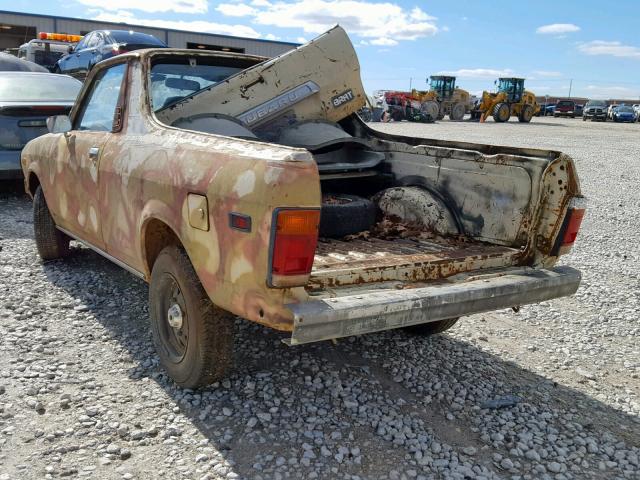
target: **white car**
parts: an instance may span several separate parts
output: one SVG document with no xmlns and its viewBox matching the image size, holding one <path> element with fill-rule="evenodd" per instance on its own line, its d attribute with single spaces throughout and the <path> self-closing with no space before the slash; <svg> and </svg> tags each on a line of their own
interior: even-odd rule
<svg viewBox="0 0 640 480">
<path fill-rule="evenodd" d="M 607 119 L 613 120 L 613 114 L 615 110 L 616 109 L 620 106 L 618 105 L 609 105 L 607 113 Z"/>
</svg>

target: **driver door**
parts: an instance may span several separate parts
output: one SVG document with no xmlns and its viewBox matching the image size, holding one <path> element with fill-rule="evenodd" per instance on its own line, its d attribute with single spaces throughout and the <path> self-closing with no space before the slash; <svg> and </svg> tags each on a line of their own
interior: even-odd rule
<svg viewBox="0 0 640 480">
<path fill-rule="evenodd" d="M 121 63 L 102 70 L 93 80 L 73 121 L 73 129 L 69 134 L 65 143 L 67 151 L 61 157 L 66 164 L 56 166 L 63 184 L 59 186 L 66 196 L 66 211 L 60 224 L 80 239 L 101 250 L 105 249 L 102 234 L 102 220 L 100 216 L 99 199 L 100 161 L 106 145 L 119 127 L 116 123 L 116 110 L 126 75 L 127 63 Z"/>
</svg>

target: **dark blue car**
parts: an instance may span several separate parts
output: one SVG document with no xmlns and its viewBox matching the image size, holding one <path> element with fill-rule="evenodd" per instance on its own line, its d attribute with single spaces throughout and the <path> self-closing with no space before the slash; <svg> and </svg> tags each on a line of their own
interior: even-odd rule
<svg viewBox="0 0 640 480">
<path fill-rule="evenodd" d="M 70 53 L 59 60 L 56 66 L 55 72 L 67 74 L 80 78 L 84 78 L 95 64 L 101 61 L 129 51 L 147 48 L 161 48 L 167 46 L 154 36 L 138 32 L 121 30 L 97 30 L 89 33 L 74 47 L 70 47 Z"/>
<path fill-rule="evenodd" d="M 636 122 L 636 114 L 631 106 L 621 105 L 612 112 L 612 117 L 615 122 Z"/>
</svg>

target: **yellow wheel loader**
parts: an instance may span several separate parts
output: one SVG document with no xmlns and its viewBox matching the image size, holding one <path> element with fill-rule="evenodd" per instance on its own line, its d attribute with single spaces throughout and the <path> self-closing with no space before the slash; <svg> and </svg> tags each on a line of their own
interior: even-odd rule
<svg viewBox="0 0 640 480">
<path fill-rule="evenodd" d="M 449 116 L 450 120 L 458 121 L 462 120 L 465 114 L 471 111 L 470 95 L 468 91 L 455 87 L 456 77 L 448 76 L 431 76 L 429 80 L 430 88 L 428 91 L 422 91 L 412 90 L 412 96 L 420 99 L 422 112 L 429 115 L 434 119 L 442 119 L 445 115 Z"/>
<path fill-rule="evenodd" d="M 508 121 L 512 115 L 517 116 L 519 121 L 526 123 L 530 122 L 533 116 L 540 110 L 540 106 L 536 101 L 535 94 L 524 89 L 524 78 L 500 78 L 497 82 L 498 88 L 496 93 L 490 93 L 484 90 L 481 100 L 472 112 L 472 119 L 479 119 L 481 123 L 487 119 L 489 115 L 493 116 L 494 121 L 500 123 Z"/>
</svg>

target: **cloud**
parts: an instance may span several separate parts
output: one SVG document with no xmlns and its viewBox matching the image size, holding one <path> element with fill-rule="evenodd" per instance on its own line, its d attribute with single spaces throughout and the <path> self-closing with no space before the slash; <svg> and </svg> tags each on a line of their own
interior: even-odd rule
<svg viewBox="0 0 640 480">
<path fill-rule="evenodd" d="M 535 76 L 542 77 L 550 78 L 555 77 L 561 77 L 564 75 L 560 72 L 555 71 L 535 70 L 532 72 Z"/>
<path fill-rule="evenodd" d="M 479 79 L 483 79 L 487 78 L 496 79 L 500 77 L 510 77 L 515 76 L 515 72 L 510 69 L 498 69 L 478 68 L 473 69 L 462 69 L 451 71 L 444 71 L 438 72 L 438 75 L 445 75 L 454 76 L 462 78 Z"/>
<path fill-rule="evenodd" d="M 435 35 L 439 30 L 436 24 L 436 18 L 429 15 L 418 7 L 408 10 L 394 3 L 386 2 L 372 2 L 365 0 L 294 0 L 270 2 L 266 0 L 252 0 L 251 5 L 240 2 L 221 3 L 216 9 L 225 15 L 251 17 L 254 25 L 266 25 L 281 28 L 300 28 L 304 33 L 313 35 L 322 33 L 339 23 L 349 34 L 372 39 L 371 44 L 388 46 L 396 45 L 401 41 L 408 41 Z"/>
<path fill-rule="evenodd" d="M 123 9 L 132 10 L 138 10 L 148 12 L 163 12 L 194 13 L 206 13 L 208 10 L 208 4 L 207 0 L 135 0 L 110 0 L 108 3 L 103 0 L 78 0 L 79 3 L 90 7 L 107 8 L 112 11 Z"/>
<path fill-rule="evenodd" d="M 536 33 L 541 34 L 548 34 L 554 35 L 570 33 L 580 31 L 580 27 L 574 24 L 568 23 L 555 23 L 557 24 L 552 24 L 541 26 L 536 29 Z"/>
<path fill-rule="evenodd" d="M 398 44 L 399 43 L 395 40 L 385 37 L 379 37 L 381 38 L 376 38 L 371 40 L 370 43 L 371 45 L 386 46 L 394 46 Z"/>
<path fill-rule="evenodd" d="M 625 45 L 618 41 L 603 41 L 597 40 L 581 44 L 578 46 L 578 50 L 587 55 L 605 55 L 617 57 L 635 58 L 640 59 L 640 47 Z"/>
<path fill-rule="evenodd" d="M 637 98 L 640 94 L 640 88 L 634 88 L 612 85 L 588 85 L 585 90 L 590 98 L 604 99 L 615 98 Z"/>
<path fill-rule="evenodd" d="M 223 24 L 206 21 L 175 21 L 155 19 L 140 19 L 132 13 L 127 11 L 119 11 L 115 13 L 111 13 L 101 12 L 92 19 L 96 20 L 114 23 L 127 23 L 151 27 L 164 28 L 228 35 L 254 38 L 258 38 L 262 35 L 251 27 L 244 25 L 237 25 Z"/>
<path fill-rule="evenodd" d="M 216 10 L 224 15 L 228 16 L 232 16 L 239 17 L 248 16 L 256 13 L 256 9 L 248 5 L 240 3 L 235 4 L 221 4 L 216 7 Z"/>
</svg>

